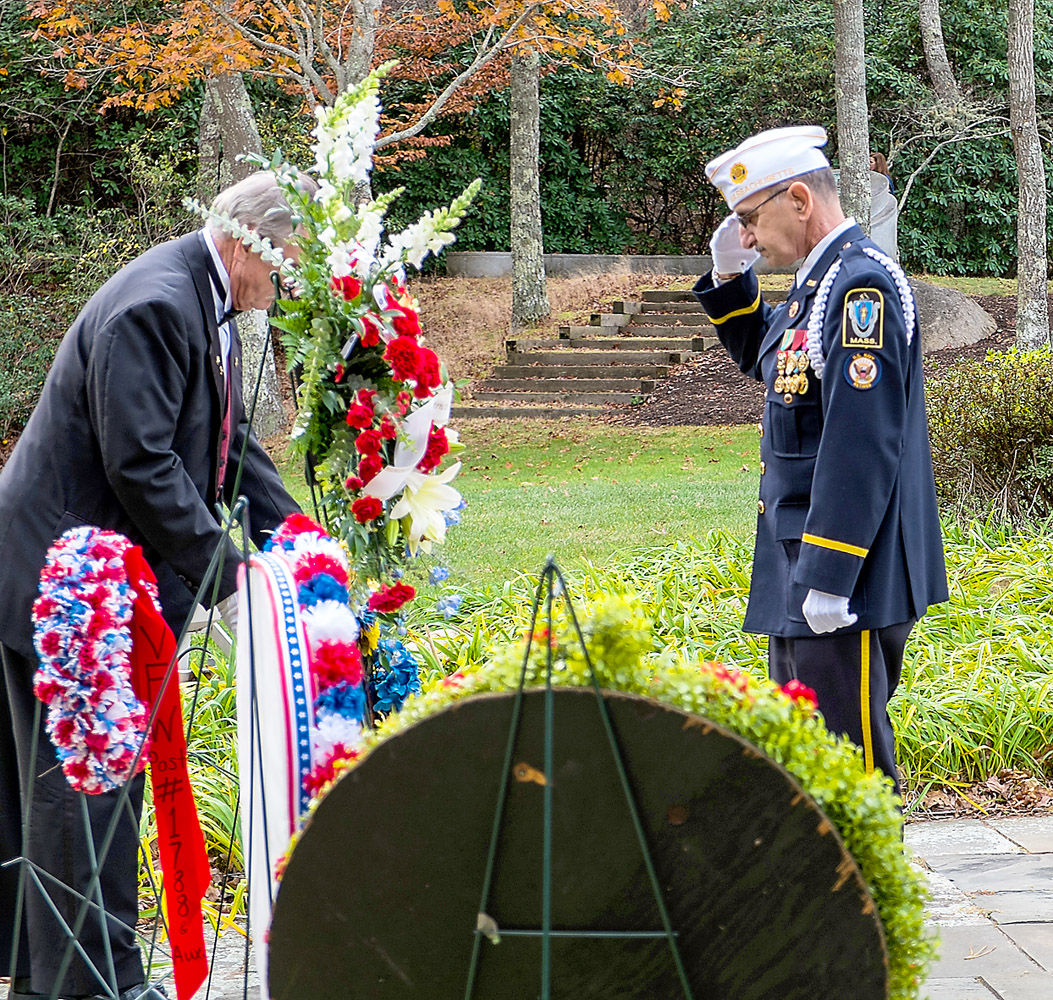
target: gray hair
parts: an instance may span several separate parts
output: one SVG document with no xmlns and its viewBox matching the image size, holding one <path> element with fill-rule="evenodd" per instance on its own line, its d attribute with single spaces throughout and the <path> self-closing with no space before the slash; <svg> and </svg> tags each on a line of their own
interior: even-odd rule
<svg viewBox="0 0 1053 1000">
<path fill-rule="evenodd" d="M 211 209 L 218 214 L 235 218 L 245 226 L 257 232 L 262 237 L 278 243 L 285 243 L 292 234 L 296 226 L 294 214 L 271 172 L 262 170 L 254 173 L 220 192 L 212 202 Z M 300 172 L 295 185 L 301 193 L 312 198 L 318 189 L 317 182 L 308 175 Z M 210 224 L 210 230 L 215 238 L 228 238 L 216 225 Z"/>
<path fill-rule="evenodd" d="M 793 182 L 801 182 L 810 188 L 814 195 L 827 202 L 838 199 L 838 189 L 836 177 L 830 167 L 821 167 L 793 178 Z"/>
</svg>

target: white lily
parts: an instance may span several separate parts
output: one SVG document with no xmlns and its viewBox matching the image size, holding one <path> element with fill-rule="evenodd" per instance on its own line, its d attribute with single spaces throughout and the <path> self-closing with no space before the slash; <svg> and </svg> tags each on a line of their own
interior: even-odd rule
<svg viewBox="0 0 1053 1000">
<path fill-rule="evenodd" d="M 408 514 L 410 518 L 408 545 L 411 553 L 415 555 L 419 546 L 429 552 L 431 543 L 440 544 L 445 540 L 446 523 L 443 513 L 457 507 L 462 498 L 457 490 L 447 484 L 460 472 L 461 463 L 459 462 L 439 474 L 427 474 L 414 470 L 409 473 L 402 497 L 389 513 L 392 520 L 400 519 Z"/>
</svg>

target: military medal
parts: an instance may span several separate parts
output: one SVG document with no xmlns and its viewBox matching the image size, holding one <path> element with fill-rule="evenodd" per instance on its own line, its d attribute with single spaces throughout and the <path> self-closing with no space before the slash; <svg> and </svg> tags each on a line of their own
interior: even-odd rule
<svg viewBox="0 0 1053 1000">
<path fill-rule="evenodd" d="M 790 319 L 794 319 L 797 315 L 800 309 L 800 305 L 798 301 L 795 300 L 790 304 L 788 314 Z"/>
</svg>

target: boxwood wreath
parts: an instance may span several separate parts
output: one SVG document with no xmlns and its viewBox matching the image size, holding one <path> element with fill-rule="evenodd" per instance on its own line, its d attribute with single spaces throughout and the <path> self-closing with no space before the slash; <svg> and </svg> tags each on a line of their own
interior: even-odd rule
<svg viewBox="0 0 1053 1000">
<path fill-rule="evenodd" d="M 560 615 L 550 637 L 547 628 L 535 627 L 525 674 L 526 687 L 544 687 L 549 645 L 554 686 L 591 686 L 589 660 L 601 688 L 645 696 L 707 718 L 744 738 L 791 773 L 834 824 L 873 897 L 884 929 L 889 960 L 889 1000 L 915 1000 L 935 954 L 935 941 L 924 930 L 925 883 L 906 858 L 901 835 L 902 817 L 890 782 L 880 771 L 867 775 L 859 748 L 827 730 L 803 687 L 784 688 L 714 661 L 700 661 L 671 650 L 655 651 L 651 622 L 638 601 L 612 594 L 593 601 L 579 620 L 588 653 L 587 661 L 572 622 Z M 461 699 L 483 693 L 516 690 L 524 669 L 524 647 L 518 642 L 499 649 L 484 665 L 429 679 L 421 692 L 367 735 L 357 756 L 343 763 L 334 778 L 360 763 L 373 747 Z M 328 789 L 327 785 L 311 805 L 313 809 Z"/>
</svg>

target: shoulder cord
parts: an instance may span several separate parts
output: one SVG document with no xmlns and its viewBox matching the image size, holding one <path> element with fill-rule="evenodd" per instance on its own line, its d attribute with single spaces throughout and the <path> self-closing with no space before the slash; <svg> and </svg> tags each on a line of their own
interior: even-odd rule
<svg viewBox="0 0 1053 1000">
<path fill-rule="evenodd" d="M 807 331 L 807 347 L 810 363 L 816 377 L 822 378 L 826 359 L 823 351 L 822 332 L 831 287 L 841 268 L 842 260 L 837 258 L 822 279 L 809 316 Z M 876 248 L 862 247 L 863 252 L 883 267 L 889 274 L 897 288 L 903 313 L 908 347 L 912 342 L 915 330 L 916 310 L 913 294 L 905 274 L 894 260 Z"/>
</svg>

